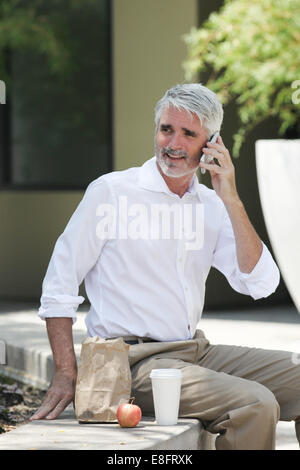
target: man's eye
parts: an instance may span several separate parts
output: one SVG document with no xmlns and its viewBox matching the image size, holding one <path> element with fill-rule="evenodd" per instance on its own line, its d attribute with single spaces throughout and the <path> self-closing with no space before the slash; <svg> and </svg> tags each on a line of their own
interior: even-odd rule
<svg viewBox="0 0 300 470">
<path fill-rule="evenodd" d="M 191 137 L 195 137 L 195 134 L 191 132 L 187 131 L 185 133 L 186 136 Z"/>
</svg>

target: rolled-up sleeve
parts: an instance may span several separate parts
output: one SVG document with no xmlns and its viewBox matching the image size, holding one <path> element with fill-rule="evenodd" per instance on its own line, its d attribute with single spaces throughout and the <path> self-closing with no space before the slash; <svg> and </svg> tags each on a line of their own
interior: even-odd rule
<svg viewBox="0 0 300 470">
<path fill-rule="evenodd" d="M 112 202 L 109 187 L 105 181 L 97 180 L 88 186 L 83 198 L 70 219 L 64 231 L 58 239 L 55 245 L 42 286 L 42 292 L 38 314 L 41 319 L 45 319 L 51 317 L 70 317 L 75 323 L 78 306 L 85 300 L 84 297 L 78 295 L 79 287 L 86 275 L 92 268 L 98 260 L 105 242 L 105 237 L 98 237 L 97 228 L 97 209 L 100 204 L 111 204 Z"/>
<path fill-rule="evenodd" d="M 266 245 L 262 241 L 262 253 L 256 265 L 250 273 L 244 273 L 240 271 L 237 258 L 234 234 L 230 220 L 226 212 L 220 232 L 217 244 L 214 253 L 212 266 L 224 274 L 232 288 L 238 292 L 250 296 L 255 300 L 260 298 L 267 297 L 275 291 L 280 281 L 280 272 L 271 254 Z"/>
</svg>

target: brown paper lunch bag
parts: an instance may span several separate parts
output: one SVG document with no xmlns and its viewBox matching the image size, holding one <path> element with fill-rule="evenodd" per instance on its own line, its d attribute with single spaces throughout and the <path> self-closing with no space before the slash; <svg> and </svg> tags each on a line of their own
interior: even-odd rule
<svg viewBox="0 0 300 470">
<path fill-rule="evenodd" d="M 131 390 L 131 374 L 128 357 L 129 344 L 125 343 L 123 338 L 110 339 L 108 340 L 97 337 L 88 337 L 83 341 L 81 351 L 75 393 L 75 410 L 76 416 L 79 422 L 117 422 L 116 413 L 119 405 L 129 401 Z"/>
</svg>

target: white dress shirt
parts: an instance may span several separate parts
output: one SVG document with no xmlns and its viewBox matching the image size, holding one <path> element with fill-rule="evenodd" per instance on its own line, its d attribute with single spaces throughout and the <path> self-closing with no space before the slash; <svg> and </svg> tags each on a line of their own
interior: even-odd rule
<svg viewBox="0 0 300 470">
<path fill-rule="evenodd" d="M 76 322 L 76 309 L 85 299 L 78 295 L 79 286 L 84 279 L 86 291 L 91 306 L 85 320 L 88 335 L 106 338 L 130 335 L 148 337 L 161 341 L 185 340 L 192 338 L 200 321 L 204 303 L 206 279 L 212 265 L 224 274 L 232 288 L 255 299 L 269 296 L 276 288 L 280 279 L 279 271 L 267 247 L 263 244 L 262 256 L 250 274 L 242 273 L 238 267 L 233 229 L 224 204 L 214 191 L 199 183 L 195 174 L 189 188 L 182 198 L 171 192 L 158 170 L 155 156 L 141 166 L 122 171 L 117 171 L 101 176 L 89 185 L 82 200 L 56 243 L 43 284 L 39 316 L 43 319 L 50 317 L 72 317 Z M 163 221 L 159 224 L 151 211 L 157 207 L 166 209 L 175 208 L 186 211 L 198 209 L 191 223 L 199 235 L 193 246 L 191 226 L 189 236 L 185 235 L 186 224 L 165 215 Z M 170 221 L 169 231 L 162 233 L 155 229 Z"/>
</svg>

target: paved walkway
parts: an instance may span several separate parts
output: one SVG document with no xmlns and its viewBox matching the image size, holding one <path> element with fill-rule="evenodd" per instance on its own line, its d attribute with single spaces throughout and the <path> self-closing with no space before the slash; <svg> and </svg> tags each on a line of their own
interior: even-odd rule
<svg viewBox="0 0 300 470">
<path fill-rule="evenodd" d="M 293 307 L 280 306 L 275 308 L 246 310 L 229 312 L 213 312 L 205 313 L 201 321 L 201 327 L 212 344 L 231 344 L 294 351 L 295 357 L 300 359 L 300 316 Z M 7 344 L 7 353 L 10 357 L 10 364 L 18 364 L 19 369 L 23 370 L 22 379 L 43 387 L 47 387 L 51 379 L 53 371 L 52 357 L 48 342 L 44 323 L 36 315 L 38 305 L 7 303 L 1 302 L 0 307 L 0 339 L 5 340 Z M 277 429 L 277 450 L 298 450 L 298 444 L 295 436 L 293 423 L 279 422 Z M 78 319 L 73 328 L 75 351 L 79 355 L 81 342 L 85 336 L 85 327 L 84 320 L 86 307 L 82 307 L 78 313 Z M 191 437 L 195 429 L 196 421 L 191 419 L 184 431 L 189 431 Z M 138 448 L 161 448 L 157 442 L 149 441 Z M 8 371 L 10 375 L 19 374 L 13 366 L 5 366 L 1 369 Z M 146 420 L 143 424 L 145 432 L 149 436 L 149 428 L 154 424 Z M 7 440 L 9 434 L 21 432 L 21 427 L 19 431 L 13 431 L 4 436 Z M 51 426 L 60 427 L 61 422 L 57 422 Z M 131 441 L 128 445 L 137 446 L 136 442 Z M 49 424 L 39 422 L 41 427 Z M 3 440 L 0 435 L 0 446 Z M 68 419 L 68 415 L 63 419 Z"/>
</svg>

